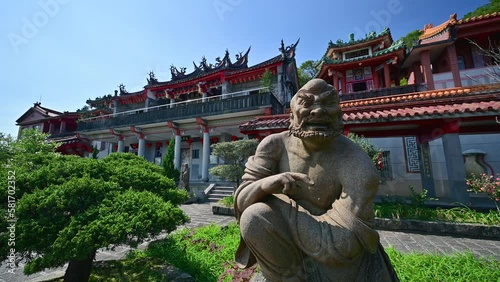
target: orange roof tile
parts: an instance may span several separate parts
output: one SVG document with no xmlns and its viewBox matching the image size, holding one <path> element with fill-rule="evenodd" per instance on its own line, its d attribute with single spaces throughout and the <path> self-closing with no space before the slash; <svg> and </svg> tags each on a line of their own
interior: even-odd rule
<svg viewBox="0 0 500 282">
<path fill-rule="evenodd" d="M 492 13 L 491 13 L 474 17 L 464 19 L 460 19 L 460 20 L 455 23 L 457 24 L 461 24 L 478 21 L 480 20 L 492 18 L 496 17 L 500 17 L 500 12 L 494 12 Z"/>
<path fill-rule="evenodd" d="M 451 15 L 449 19 L 443 23 L 435 27 L 434 27 L 430 24 L 424 26 L 423 34 L 418 38 L 421 40 L 426 39 L 438 34 L 450 26 L 455 24 L 457 20 L 456 19 L 457 14 L 456 13 Z"/>
</svg>

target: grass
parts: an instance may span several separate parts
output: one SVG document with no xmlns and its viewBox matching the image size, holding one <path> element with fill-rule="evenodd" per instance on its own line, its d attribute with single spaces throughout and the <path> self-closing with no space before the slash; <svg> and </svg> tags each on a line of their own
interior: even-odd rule
<svg viewBox="0 0 500 282">
<path fill-rule="evenodd" d="M 233 263 L 228 263 L 234 261 L 234 254 L 239 238 L 239 232 L 237 224 L 231 224 L 227 227 L 221 227 L 212 225 L 193 230 L 186 229 L 172 235 L 150 246 L 146 252 L 147 257 L 168 261 L 194 277 L 196 281 L 246 281 L 256 269 L 249 270 L 245 272 L 237 271 Z M 499 281 L 500 273 L 500 262 L 494 259 L 476 258 L 470 253 L 451 255 L 429 254 L 419 254 L 415 253 L 403 254 L 392 248 L 387 248 L 386 250 L 394 266 L 401 281 Z"/>
<path fill-rule="evenodd" d="M 443 208 L 430 208 L 425 206 L 425 202 L 433 199 L 427 198 L 427 191 L 420 193 L 415 193 L 413 188 L 409 187 L 412 193 L 409 204 L 398 201 L 387 201 L 380 204 L 374 205 L 375 216 L 381 218 L 406 219 L 411 219 L 433 221 L 441 221 L 461 223 L 472 223 L 490 225 L 500 225 L 500 214 L 497 210 L 492 210 L 487 213 L 476 211 L 466 206 L 447 209 Z M 225 207 L 233 207 L 234 196 L 222 198 L 218 203 Z"/>
<path fill-rule="evenodd" d="M 434 221 L 441 221 L 463 223 L 472 223 L 490 225 L 500 225 L 500 214 L 497 210 L 492 210 L 487 213 L 478 212 L 467 207 L 457 207 L 448 209 L 440 208 L 430 208 L 422 206 L 416 206 L 400 203 L 382 203 L 374 206 L 375 214 L 376 217 L 384 218 L 403 219 L 412 219 Z"/>
</svg>

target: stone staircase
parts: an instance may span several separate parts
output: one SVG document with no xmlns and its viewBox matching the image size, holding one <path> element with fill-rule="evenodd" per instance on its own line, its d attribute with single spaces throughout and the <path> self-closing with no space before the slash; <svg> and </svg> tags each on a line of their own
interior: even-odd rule
<svg viewBox="0 0 500 282">
<path fill-rule="evenodd" d="M 210 191 L 207 196 L 208 201 L 211 202 L 216 202 L 225 197 L 231 196 L 233 194 L 234 188 L 233 186 L 224 185 L 218 184 L 216 184 Z"/>
</svg>

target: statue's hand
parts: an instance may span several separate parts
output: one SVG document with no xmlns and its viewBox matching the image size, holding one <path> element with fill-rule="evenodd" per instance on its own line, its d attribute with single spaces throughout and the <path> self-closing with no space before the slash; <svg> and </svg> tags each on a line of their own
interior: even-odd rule
<svg viewBox="0 0 500 282">
<path fill-rule="evenodd" d="M 314 185 L 314 181 L 313 181 L 305 174 L 301 173 L 287 172 L 274 175 L 265 178 L 264 182 L 261 189 L 270 194 L 292 194 L 296 192 L 295 189 L 300 189 L 301 186 L 310 186 Z"/>
</svg>

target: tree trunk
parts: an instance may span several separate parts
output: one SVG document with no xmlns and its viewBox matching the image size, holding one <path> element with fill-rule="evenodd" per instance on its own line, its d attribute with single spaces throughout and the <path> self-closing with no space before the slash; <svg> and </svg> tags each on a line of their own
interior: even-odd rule
<svg viewBox="0 0 500 282">
<path fill-rule="evenodd" d="M 92 266 L 95 255 L 95 251 L 94 253 L 90 255 L 86 258 L 82 260 L 70 260 L 64 276 L 64 282 L 87 282 L 89 279 Z"/>
</svg>

